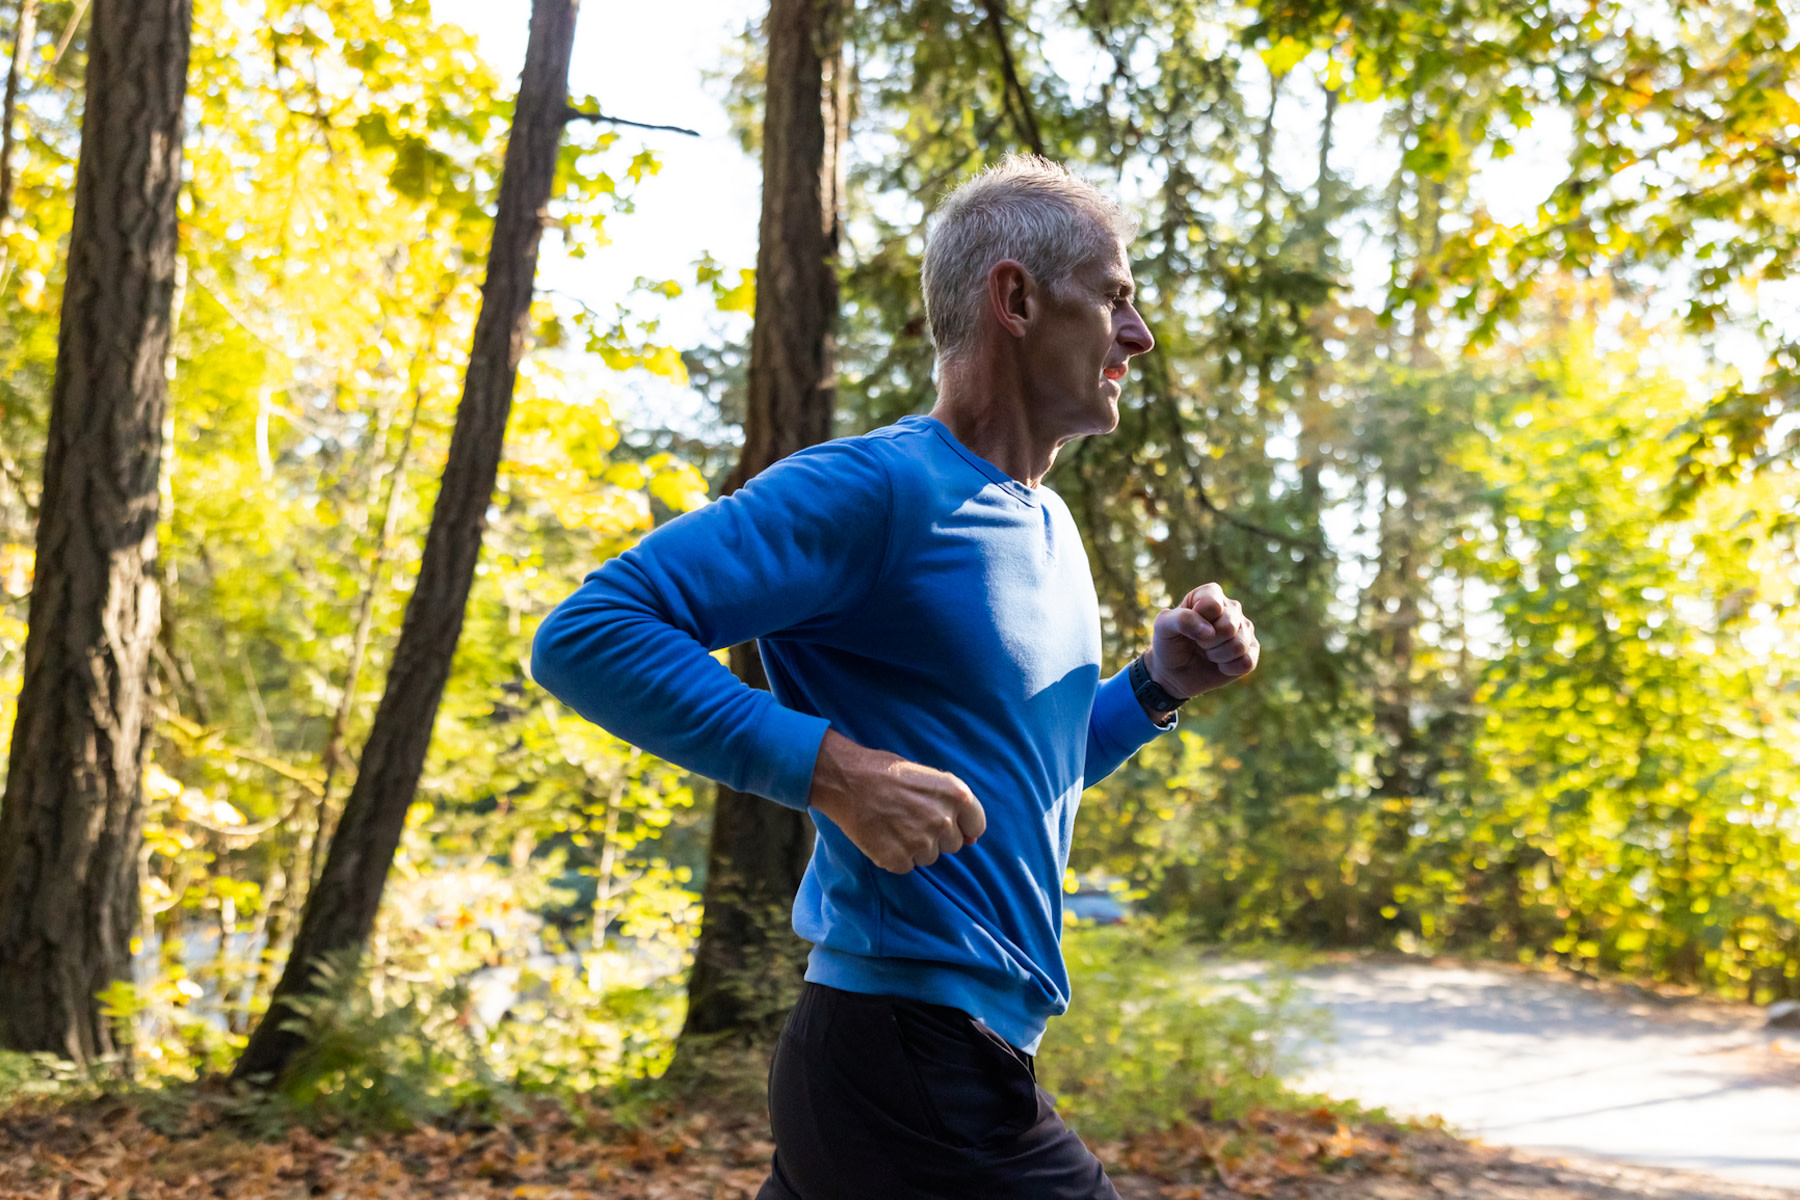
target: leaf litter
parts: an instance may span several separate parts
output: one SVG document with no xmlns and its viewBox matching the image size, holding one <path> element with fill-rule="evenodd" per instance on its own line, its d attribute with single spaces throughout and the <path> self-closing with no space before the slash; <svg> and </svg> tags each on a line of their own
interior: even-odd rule
<svg viewBox="0 0 1800 1200">
<path fill-rule="evenodd" d="M 455 1128 L 420 1125 L 406 1131 L 322 1134 L 299 1124 L 256 1137 L 227 1106 L 203 1096 L 175 1115 L 116 1096 L 80 1103 L 22 1103 L 0 1116 L 0 1200 L 754 1200 L 774 1149 L 763 1116 L 658 1109 L 629 1124 L 597 1105 L 573 1112 L 551 1103 L 498 1123 Z M 1240 1120 L 1213 1120 L 1203 1112 L 1164 1128 L 1093 1144 L 1126 1200 L 1428 1200 L 1454 1195 L 1496 1200 L 1618 1200 L 1660 1195 L 1673 1200 L 1774 1200 L 1779 1191 L 1720 1185 L 1671 1172 L 1542 1161 L 1457 1139 L 1444 1132 L 1348 1118 L 1327 1107 L 1297 1112 L 1253 1111 Z"/>
</svg>

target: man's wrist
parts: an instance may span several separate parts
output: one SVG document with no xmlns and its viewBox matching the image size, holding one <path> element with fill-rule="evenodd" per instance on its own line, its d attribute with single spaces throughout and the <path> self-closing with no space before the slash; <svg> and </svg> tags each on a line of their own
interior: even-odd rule
<svg viewBox="0 0 1800 1200">
<path fill-rule="evenodd" d="M 845 767 L 843 755 L 846 748 L 855 744 L 829 728 L 822 738 L 815 763 L 814 775 L 805 807 L 815 809 L 836 821 L 835 810 L 839 799 L 845 792 Z"/>
<path fill-rule="evenodd" d="M 1128 676 L 1134 695 L 1148 716 L 1158 725 L 1168 725 L 1172 717 L 1188 697 L 1176 695 L 1167 689 L 1155 679 L 1151 669 L 1150 652 L 1146 651 L 1133 660 L 1128 671 Z"/>
</svg>

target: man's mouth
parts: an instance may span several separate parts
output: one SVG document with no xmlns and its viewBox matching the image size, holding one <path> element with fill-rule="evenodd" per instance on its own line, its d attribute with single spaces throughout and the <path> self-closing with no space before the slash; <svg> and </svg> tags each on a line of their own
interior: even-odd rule
<svg viewBox="0 0 1800 1200">
<path fill-rule="evenodd" d="M 1103 371 L 1103 377 L 1111 381 L 1117 382 L 1123 379 L 1127 373 L 1127 368 L 1125 364 L 1118 364 L 1106 367 Z"/>
</svg>

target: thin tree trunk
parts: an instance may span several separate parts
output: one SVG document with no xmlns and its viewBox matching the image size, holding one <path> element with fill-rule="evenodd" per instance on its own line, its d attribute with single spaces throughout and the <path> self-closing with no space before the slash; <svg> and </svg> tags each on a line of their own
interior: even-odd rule
<svg viewBox="0 0 1800 1200">
<path fill-rule="evenodd" d="M 621 764 L 609 790 L 603 833 L 601 858 L 598 868 L 595 897 L 592 907 L 592 931 L 590 941 L 590 956 L 586 979 L 588 988 L 597 994 L 601 989 L 605 980 L 600 958 L 605 950 L 607 928 L 616 915 L 613 905 L 617 864 L 617 836 L 623 796 L 629 777 L 639 762 L 641 751 L 634 747 L 625 764 Z"/>
<path fill-rule="evenodd" d="M 254 955 L 240 989 L 236 1007 L 227 1006 L 226 1017 L 228 1027 L 233 1033 L 242 1034 L 248 1029 L 263 984 L 267 978 L 271 944 L 269 937 L 271 916 L 274 904 L 283 893 L 286 885 L 286 871 L 277 863 L 263 888 L 261 898 L 246 945 L 247 953 Z"/>
<path fill-rule="evenodd" d="M 383 572 L 397 531 L 409 459 L 425 395 L 422 369 L 414 388 L 411 411 L 394 464 L 390 470 L 381 526 L 366 578 L 342 688 L 321 757 L 324 776 L 315 813 L 315 838 L 308 860 L 306 876 L 310 884 L 318 879 L 317 847 L 328 843 L 336 825 L 332 804 L 333 783 L 341 769 L 350 766 L 345 747 L 347 731 L 373 626 L 375 605 L 381 585 Z"/>
<path fill-rule="evenodd" d="M 190 0 L 98 0 L 90 40 L 85 112 L 37 534 L 36 575 L 5 800 L 0 807 L 0 1047 L 59 1053 L 81 1062 L 121 1049 L 93 997 L 109 983 L 130 978 L 130 942 L 138 927 L 138 848 L 141 838 L 141 773 L 151 654 L 160 622 L 155 563 L 172 301 L 177 287 L 177 212 L 191 24 Z"/>
<path fill-rule="evenodd" d="M 78 0 L 59 39 L 50 65 L 52 70 L 59 66 L 80 27 L 89 6 L 89 0 Z"/>
<path fill-rule="evenodd" d="M 465 386 L 416 585 L 407 607 L 386 686 L 318 884 L 309 896 L 286 968 L 233 1074 L 238 1079 L 274 1079 L 304 1043 L 303 1035 L 281 1027 L 293 1016 L 284 1000 L 316 991 L 319 958 L 366 945 L 427 753 L 436 714 L 459 637 L 496 478 L 520 360 L 526 347 L 538 252 L 564 127 L 570 116 L 566 89 L 579 0 L 534 0 L 525 64 L 504 166 L 494 235 Z"/>
<path fill-rule="evenodd" d="M 1330 161 L 1333 144 L 1335 117 L 1340 101 L 1340 90 L 1336 88 L 1326 88 L 1324 110 L 1321 125 L 1316 186 L 1318 207 L 1328 215 L 1331 211 L 1331 202 L 1328 196 L 1328 185 L 1332 178 Z"/>
<path fill-rule="evenodd" d="M 15 30 L 15 42 L 6 81 L 3 101 L 0 101 L 0 234 L 10 229 L 12 217 L 12 199 L 16 181 L 14 163 L 16 143 L 15 134 L 19 90 L 30 53 L 35 41 L 38 0 L 20 0 Z"/>
<path fill-rule="evenodd" d="M 838 307 L 837 248 L 848 93 L 842 61 L 842 0 L 772 0 L 767 24 L 769 59 L 763 146 L 764 181 L 744 451 L 726 486 L 727 493 L 790 453 L 830 438 L 836 398 L 834 329 Z M 718 787 L 704 896 L 704 918 L 690 985 L 684 1039 L 721 1036 L 755 1042 L 771 1036 L 796 996 L 806 946 L 790 931 L 790 907 L 810 854 L 814 830 L 804 814 L 722 786 Z M 754 644 L 731 650 L 731 669 L 753 686 L 768 686 Z"/>
</svg>

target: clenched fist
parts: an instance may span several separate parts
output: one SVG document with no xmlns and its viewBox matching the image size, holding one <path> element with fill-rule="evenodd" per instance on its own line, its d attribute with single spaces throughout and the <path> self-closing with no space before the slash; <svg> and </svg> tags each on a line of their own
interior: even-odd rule
<svg viewBox="0 0 1800 1200">
<path fill-rule="evenodd" d="M 915 763 L 886 752 L 868 749 L 832 731 L 826 732 L 817 760 L 808 804 L 831 819 L 872 862 L 890 872 L 904 874 L 975 842 L 985 830 L 985 810 L 970 790 L 957 776 Z"/>
<path fill-rule="evenodd" d="M 1218 583 L 1208 583 L 1191 591 L 1178 605 L 1159 614 L 1154 621 L 1152 647 L 1145 655 L 1145 665 L 1153 679 L 1175 697 L 1190 697 L 1213 691 L 1255 670 L 1261 653 L 1252 621 L 1245 617 L 1239 603 L 1226 597 Z"/>
</svg>

